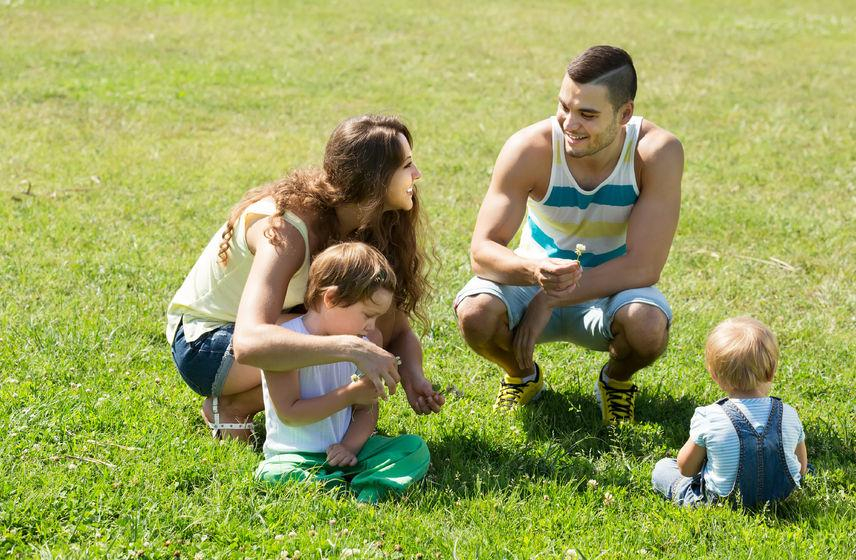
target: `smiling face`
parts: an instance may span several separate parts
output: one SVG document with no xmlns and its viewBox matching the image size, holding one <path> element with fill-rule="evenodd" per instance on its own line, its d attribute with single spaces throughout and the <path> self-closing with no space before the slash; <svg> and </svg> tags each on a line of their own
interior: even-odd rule
<svg viewBox="0 0 856 560">
<path fill-rule="evenodd" d="M 375 328 L 376 320 L 388 311 L 393 301 L 393 293 L 385 288 L 379 288 L 372 293 L 371 297 L 359 301 L 349 306 L 336 305 L 331 303 L 329 295 L 325 294 L 323 306 L 319 313 L 325 333 L 329 335 L 348 335 L 365 336 Z"/>
<path fill-rule="evenodd" d="M 627 102 L 616 110 L 609 99 L 608 90 L 605 85 L 575 83 L 569 76 L 565 75 L 560 91 L 557 112 L 557 119 L 564 133 L 566 154 L 573 158 L 581 158 L 591 156 L 612 145 L 619 137 L 621 126 L 627 123 L 632 115 L 633 101 Z"/>
<path fill-rule="evenodd" d="M 396 136 L 400 143 L 403 156 L 403 161 L 393 175 L 386 193 L 384 204 L 384 211 L 390 211 L 401 210 L 408 211 L 412 209 L 414 204 L 413 199 L 416 181 L 421 178 L 421 173 L 413 161 L 411 148 L 405 136 L 400 133 Z"/>
</svg>

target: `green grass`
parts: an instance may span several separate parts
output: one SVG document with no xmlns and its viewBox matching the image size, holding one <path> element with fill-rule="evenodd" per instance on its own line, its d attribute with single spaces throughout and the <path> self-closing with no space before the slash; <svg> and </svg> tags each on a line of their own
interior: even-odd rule
<svg viewBox="0 0 856 560">
<path fill-rule="evenodd" d="M 765 2 L 453 2 L 369 4 L 297 2 L 40 2 L 0 0 L 0 476 L 0 555 L 11 557 L 279 557 L 299 549 L 305 557 L 562 558 L 572 548 L 589 558 L 700 557 L 850 558 L 856 555 L 856 457 L 854 382 L 856 308 L 853 211 L 856 168 L 856 65 L 853 54 L 856 14 L 849 2 L 792 2 L 774 8 Z M 432 272 L 431 326 L 423 339 L 429 376 L 460 391 L 437 417 L 415 417 L 400 397 L 382 407 L 381 430 L 421 434 L 432 448 L 433 464 L 426 481 L 398 501 L 361 509 L 350 497 L 309 486 L 260 487 L 250 477 L 261 456 L 243 444 L 212 442 L 198 417 L 200 401 L 176 375 L 163 334 L 165 307 L 214 230 L 243 191 L 297 166 L 319 163 L 326 137 L 338 121 L 363 111 L 401 114 L 411 126 L 437 253 L 443 265 Z M 449 301 L 469 276 L 468 241 L 495 156 L 510 133 L 553 112 L 563 68 L 570 56 L 598 42 L 620 44 L 634 54 L 640 78 L 637 112 L 680 136 L 687 158 L 681 222 L 661 284 L 675 311 L 670 350 L 639 376 L 638 425 L 603 431 L 589 388 L 603 356 L 558 344 L 538 349 L 552 388 L 543 401 L 510 419 L 490 413 L 498 371 L 466 349 L 454 325 Z M 771 510 L 751 514 L 720 507 L 685 512 L 661 501 L 649 487 L 652 466 L 683 443 L 693 409 L 719 397 L 700 361 L 705 334 L 717 320 L 747 312 L 770 324 L 779 336 L 783 357 L 774 392 L 796 407 L 804 421 L 811 460 L 819 471 L 804 492 Z"/>
</svg>

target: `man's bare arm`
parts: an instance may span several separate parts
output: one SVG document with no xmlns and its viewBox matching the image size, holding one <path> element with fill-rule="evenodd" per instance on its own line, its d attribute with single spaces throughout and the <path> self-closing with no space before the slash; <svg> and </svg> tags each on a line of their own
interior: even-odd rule
<svg viewBox="0 0 856 560">
<path fill-rule="evenodd" d="M 544 176 L 544 169 L 549 170 L 552 150 L 549 134 L 545 136 L 542 129 L 549 126 L 549 121 L 543 121 L 516 133 L 506 142 L 497 159 L 489 188 L 478 215 L 471 245 L 471 262 L 473 270 L 478 276 L 503 284 L 555 286 L 559 289 L 572 286 L 578 278 L 578 265 L 556 259 L 533 260 L 518 256 L 508 246 L 521 224 L 525 215 L 527 200 L 533 190 L 542 181 L 545 187 L 549 177 Z"/>
</svg>

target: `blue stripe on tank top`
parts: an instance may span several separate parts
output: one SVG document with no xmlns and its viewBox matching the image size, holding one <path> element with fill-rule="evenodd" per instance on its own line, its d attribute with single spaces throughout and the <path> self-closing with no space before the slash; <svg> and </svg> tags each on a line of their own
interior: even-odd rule
<svg viewBox="0 0 856 560">
<path fill-rule="evenodd" d="M 573 187 L 554 186 L 548 198 L 539 203 L 545 206 L 564 207 L 574 207 L 585 209 L 592 203 L 608 206 L 629 206 L 635 203 L 638 197 L 632 185 L 604 185 L 592 194 L 585 194 Z"/>
<path fill-rule="evenodd" d="M 536 225 L 530 216 L 527 221 L 532 239 L 547 252 L 548 256 L 552 258 L 577 259 L 576 251 L 562 249 L 557 246 L 554 240 Z M 621 246 L 611 251 L 602 254 L 584 253 L 580 256 L 580 264 L 584 267 L 594 267 L 626 253 L 626 244 L 622 244 Z"/>
</svg>

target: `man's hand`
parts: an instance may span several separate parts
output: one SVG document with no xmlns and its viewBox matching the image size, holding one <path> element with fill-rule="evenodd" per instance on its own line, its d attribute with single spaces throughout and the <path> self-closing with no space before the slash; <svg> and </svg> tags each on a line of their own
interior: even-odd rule
<svg viewBox="0 0 856 560">
<path fill-rule="evenodd" d="M 331 466 L 353 466 L 358 463 L 356 455 L 340 443 L 330 445 L 327 449 L 327 463 Z"/>
<path fill-rule="evenodd" d="M 546 303 L 548 299 L 544 292 L 539 292 L 532 300 L 526 310 L 522 319 L 515 329 L 514 332 L 512 345 L 515 357 L 521 369 L 528 370 L 534 366 L 533 356 L 535 344 L 549 321 L 552 313 L 552 307 Z"/>
<path fill-rule="evenodd" d="M 573 290 L 573 289 L 579 281 L 582 273 L 582 269 L 578 261 L 565 259 L 553 258 L 546 258 L 537 262 L 537 268 L 535 272 L 535 278 L 538 285 L 549 295 L 554 297 L 558 297 Z"/>
<path fill-rule="evenodd" d="M 389 394 L 394 394 L 400 379 L 395 356 L 371 342 L 358 337 L 353 337 L 357 342 L 358 346 L 352 351 L 353 356 L 351 360 L 356 366 L 374 385 L 377 395 L 384 400 L 389 399 L 383 386 L 385 382 L 389 390 Z"/>
<path fill-rule="evenodd" d="M 434 390 L 432 384 L 425 377 L 420 375 L 417 379 L 402 383 L 410 405 L 417 414 L 425 414 L 436 413 L 440 411 L 445 402 L 445 397 Z"/>
</svg>

